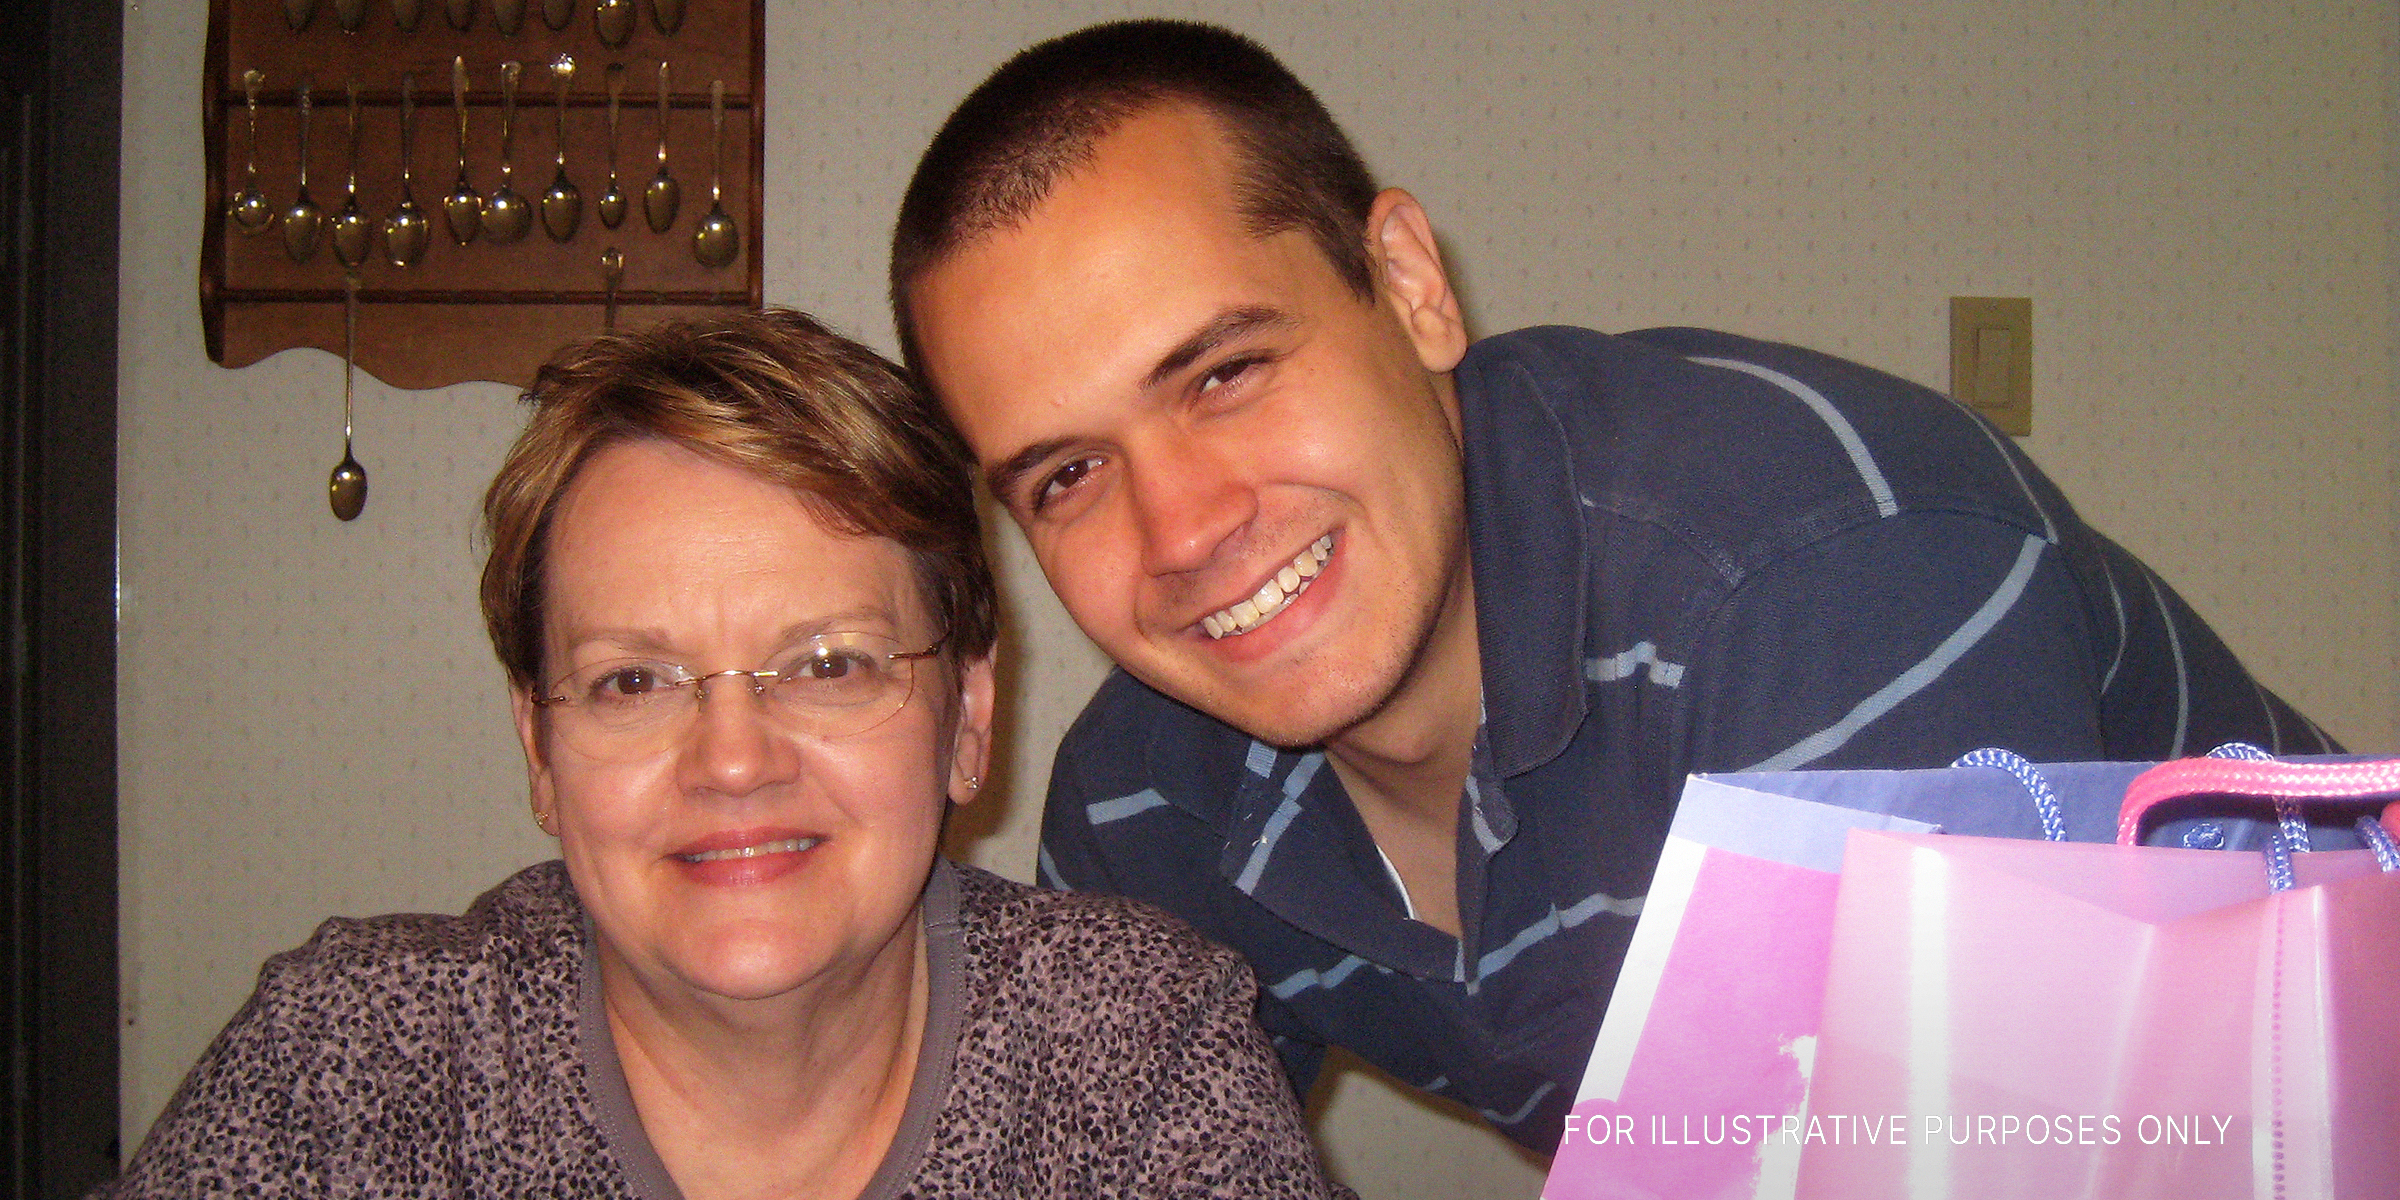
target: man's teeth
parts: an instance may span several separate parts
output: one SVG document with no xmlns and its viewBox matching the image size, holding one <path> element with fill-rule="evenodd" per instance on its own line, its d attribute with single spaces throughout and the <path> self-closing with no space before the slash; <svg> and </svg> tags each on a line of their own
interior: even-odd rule
<svg viewBox="0 0 2400 1200">
<path fill-rule="evenodd" d="M 743 859 L 778 853 L 796 852 L 812 848 L 821 839 L 804 837 L 678 856 L 683 861 L 694 864 L 735 859 Z"/>
<path fill-rule="evenodd" d="M 1251 596 L 1204 618 L 1200 624 L 1212 640 L 1247 633 L 1273 617 L 1309 586 L 1329 557 L 1334 543 L 1331 534 L 1322 537 L 1280 569 Z"/>
</svg>

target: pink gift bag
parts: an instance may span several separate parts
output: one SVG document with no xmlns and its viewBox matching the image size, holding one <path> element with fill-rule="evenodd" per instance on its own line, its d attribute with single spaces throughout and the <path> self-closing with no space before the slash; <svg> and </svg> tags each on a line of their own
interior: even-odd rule
<svg viewBox="0 0 2400 1200">
<path fill-rule="evenodd" d="M 1833 919 L 1843 841 L 1850 829 L 1929 830 L 1925 823 L 1694 778 L 1685 791 L 1543 1193 L 1545 1200 L 1790 1196 L 1799 1163 L 1800 1142 L 1778 1137 L 1785 1122 L 1803 1111 Z"/>
<path fill-rule="evenodd" d="M 2290 813 L 2265 855 L 2132 845 L 2144 815 L 2158 801 L 2199 794 L 2334 796 L 2400 791 L 2400 763 L 2295 764 L 2189 761 L 2161 766 L 2130 787 L 2117 846 L 1861 831 L 1850 835 L 1836 906 L 1817 1051 L 1801 1138 L 1798 1195 L 1831 1198 L 2331 1198 L 2400 1196 L 2400 873 L 2400 853 L 2371 819 L 2359 831 L 2371 850 L 2289 854 L 2306 833 Z"/>
</svg>

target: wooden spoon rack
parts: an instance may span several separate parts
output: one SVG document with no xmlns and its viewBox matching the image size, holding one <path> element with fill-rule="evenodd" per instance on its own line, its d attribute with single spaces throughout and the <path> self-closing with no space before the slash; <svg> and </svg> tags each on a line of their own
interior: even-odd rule
<svg viewBox="0 0 2400 1200">
<path fill-rule="evenodd" d="M 221 366 L 242 367 L 296 345 L 342 353 L 345 271 L 359 274 L 356 364 L 392 386 L 425 389 L 478 378 L 524 385 L 557 346 L 602 330 L 611 308 L 602 255 L 614 249 L 624 265 L 613 303 L 617 328 L 761 303 L 763 0 L 688 0 L 673 34 L 661 32 L 657 0 L 638 0 L 630 37 L 614 48 L 602 41 L 595 0 L 575 0 L 563 29 L 548 26 L 545 0 L 525 0 L 513 35 L 497 27 L 494 0 L 473 0 L 468 29 L 450 25 L 452 0 L 358 0 L 366 12 L 356 31 L 344 29 L 338 0 L 212 0 L 204 88 L 207 194 L 198 291 L 208 354 Z M 501 182 L 501 62 L 522 63 L 513 123 L 511 189 L 537 207 L 530 232 L 512 243 L 454 240 L 442 208 L 458 177 L 458 127 L 450 80 L 457 57 L 468 69 L 466 171 L 470 186 L 489 198 Z M 328 220 L 344 206 L 351 163 L 347 85 L 358 85 L 358 201 L 373 229 L 365 261 L 345 269 L 326 235 L 304 261 L 291 258 L 279 228 L 299 189 L 299 84 L 314 84 L 306 187 Z M 724 83 L 722 206 L 738 227 L 740 248 L 730 263 L 712 269 L 695 257 L 694 232 L 711 208 L 711 82 Z M 566 173 L 581 196 L 580 222 L 568 240 L 552 239 L 537 209 L 557 170 L 556 96 L 550 64 L 564 53 L 577 64 L 565 110 Z M 413 77 L 414 116 L 409 193 L 432 227 L 421 259 L 396 265 L 382 227 L 401 202 L 401 92 L 404 76 Z M 680 200 L 671 226 L 654 233 L 644 217 L 642 190 L 658 169 L 658 79 L 663 60 L 671 83 L 665 141 Z M 258 94 L 256 179 L 277 217 L 274 225 L 249 233 L 232 221 L 228 202 L 244 188 L 249 147 L 246 71 L 265 75 Z M 624 65 L 615 156 L 617 180 L 631 202 L 621 225 L 607 229 L 596 210 L 609 179 L 608 65 Z M 304 28 L 292 30 L 287 7 L 314 8 Z M 402 29 L 397 14 L 418 9 L 415 28 Z"/>
</svg>

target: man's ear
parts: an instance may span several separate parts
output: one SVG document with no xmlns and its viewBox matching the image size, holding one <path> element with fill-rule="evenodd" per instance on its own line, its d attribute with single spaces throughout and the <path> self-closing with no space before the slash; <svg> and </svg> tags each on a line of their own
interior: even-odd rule
<svg viewBox="0 0 2400 1200">
<path fill-rule="evenodd" d="M 951 766 L 947 794 L 954 803 L 966 804 L 991 787 L 990 756 L 996 687 L 993 657 L 990 653 L 963 661 L 958 668 L 958 709 L 952 737 Z"/>
<path fill-rule="evenodd" d="M 538 710 L 525 690 L 513 687 L 510 690 L 513 719 L 527 765 L 530 803 L 538 824 L 546 831 L 555 830 L 555 790 L 551 772 L 541 747 Z"/>
<path fill-rule="evenodd" d="M 1420 204 L 1406 191 L 1395 188 L 1380 192 L 1371 209 L 1367 225 L 1368 248 L 1380 298 L 1392 307 L 1414 345 L 1422 366 L 1440 375 L 1455 368 L 1469 345 L 1460 305 L 1450 285 L 1428 217 Z"/>
</svg>

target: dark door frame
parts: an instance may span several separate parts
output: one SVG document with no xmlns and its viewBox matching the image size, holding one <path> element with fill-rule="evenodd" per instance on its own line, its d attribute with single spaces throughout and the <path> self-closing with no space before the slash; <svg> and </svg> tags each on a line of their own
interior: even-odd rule
<svg viewBox="0 0 2400 1200">
<path fill-rule="evenodd" d="M 5 488 L 6 586 L 6 811 L 0 823 L 0 897 L 5 902 L 0 1017 L 9 1037 L 0 1128 L 7 1152 L 7 1192 L 22 1197 L 75 1197 L 116 1172 L 119 1111 L 119 1001 L 117 957 L 116 484 L 119 179 L 123 6 L 113 0 L 17 0 L 0 64 L 0 370 L 5 436 L 0 442 L 0 486 Z"/>
</svg>

